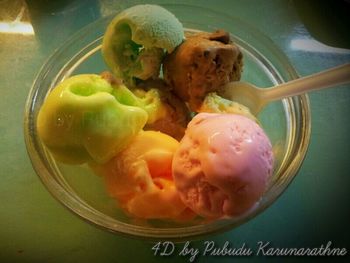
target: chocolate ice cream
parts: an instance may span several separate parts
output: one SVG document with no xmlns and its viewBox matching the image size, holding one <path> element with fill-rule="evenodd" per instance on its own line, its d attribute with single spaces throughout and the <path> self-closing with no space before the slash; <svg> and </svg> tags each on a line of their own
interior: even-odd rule
<svg viewBox="0 0 350 263">
<path fill-rule="evenodd" d="M 190 120 L 190 113 L 184 102 L 171 92 L 168 86 L 160 78 L 155 80 L 148 80 L 138 85 L 138 87 L 144 90 L 148 90 L 151 88 L 155 88 L 158 90 L 163 107 L 164 112 L 163 116 L 158 119 L 152 123 L 147 123 L 143 130 L 152 130 L 159 131 L 171 136 L 177 140 L 181 140 L 185 132 L 187 125 Z"/>
<path fill-rule="evenodd" d="M 196 111 L 200 106 L 207 93 L 216 91 L 221 86 L 231 81 L 236 81 L 240 79 L 243 65 L 242 54 L 238 47 L 231 41 L 228 33 L 222 30 L 219 30 L 212 33 L 198 33 L 190 36 L 173 52 L 166 57 L 163 66 L 164 78 L 168 85 L 172 87 L 174 91 L 180 98 L 189 103 L 191 110 Z"/>
</svg>

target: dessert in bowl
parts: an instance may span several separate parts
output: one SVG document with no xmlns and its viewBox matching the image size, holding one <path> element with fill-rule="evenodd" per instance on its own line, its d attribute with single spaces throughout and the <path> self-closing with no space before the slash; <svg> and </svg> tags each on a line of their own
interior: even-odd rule
<svg viewBox="0 0 350 263">
<path fill-rule="evenodd" d="M 263 35 L 235 18 L 224 16 L 202 8 L 178 5 L 165 5 L 185 26 L 186 40 L 182 42 L 160 43 L 164 46 L 147 48 L 148 43 L 133 39 L 136 44 L 136 55 L 142 57 L 141 63 L 137 58 L 124 64 L 125 59 L 110 60 L 112 50 L 105 43 L 109 25 L 118 26 L 118 19 L 122 21 L 122 29 L 116 29 L 126 41 L 130 40 L 130 30 L 136 30 L 133 25 L 124 30 L 125 23 L 129 25 L 133 23 L 123 18 L 106 17 L 84 28 L 63 45 L 47 62 L 40 72 L 28 97 L 25 116 L 25 134 L 27 147 L 34 168 L 50 192 L 69 209 L 86 220 L 113 232 L 149 239 L 187 239 L 232 229 L 263 211 L 282 193 L 296 174 L 306 153 L 310 134 L 310 121 L 308 100 L 306 96 L 299 96 L 269 105 L 257 116 L 252 116 L 248 110 L 215 94 L 215 87 L 223 84 L 209 74 L 206 85 L 194 85 L 202 80 L 200 62 L 192 73 L 193 85 L 185 90 L 182 86 L 177 92 L 173 89 L 182 85 L 185 67 L 182 63 L 181 48 L 187 40 L 200 37 L 208 41 L 220 42 L 213 60 L 231 69 L 222 73 L 227 81 L 242 79 L 262 86 L 269 86 L 297 77 L 293 69 L 278 48 Z M 207 143 L 206 138 L 214 138 L 217 133 L 230 137 L 231 141 L 223 138 Z M 190 177 L 186 169 L 195 166 L 198 171 Z M 202 21 L 206 13 L 217 18 L 213 21 Z M 229 162 L 222 162 L 223 158 L 208 158 L 212 156 L 229 156 Z M 235 62 L 220 61 L 221 57 L 231 57 Z M 163 77 L 154 72 L 159 72 L 159 62 L 163 67 Z M 243 152 L 244 158 L 232 158 L 238 152 Z M 129 50 L 122 50 L 124 55 L 135 55 Z M 230 34 L 223 34 L 215 29 L 224 29 Z M 79 96 L 79 106 L 75 106 L 75 96 Z M 197 145 L 201 156 L 192 151 Z M 190 14 L 194 12 L 200 15 L 194 19 Z M 226 182 L 231 182 L 231 187 L 224 187 Z M 230 136 L 230 132 L 241 135 Z M 97 75 L 108 70 L 112 72 Z"/>
</svg>

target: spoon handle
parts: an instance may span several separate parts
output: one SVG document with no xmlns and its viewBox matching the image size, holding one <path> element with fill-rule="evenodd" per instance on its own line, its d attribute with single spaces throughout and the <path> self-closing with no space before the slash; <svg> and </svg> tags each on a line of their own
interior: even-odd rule
<svg viewBox="0 0 350 263">
<path fill-rule="evenodd" d="M 311 91 L 318 90 L 331 87 L 342 84 L 349 83 L 350 81 L 350 65 L 349 63 L 327 70 L 308 76 L 293 80 L 270 88 L 264 89 L 263 88 L 264 98 L 265 101 L 271 101 L 278 100 L 283 98 L 302 94 Z"/>
</svg>

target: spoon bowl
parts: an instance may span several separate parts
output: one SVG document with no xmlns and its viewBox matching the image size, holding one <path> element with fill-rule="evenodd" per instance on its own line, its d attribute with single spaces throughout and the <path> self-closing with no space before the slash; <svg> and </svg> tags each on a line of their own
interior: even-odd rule
<svg viewBox="0 0 350 263">
<path fill-rule="evenodd" d="M 297 79 L 269 88 L 259 88 L 249 83 L 243 82 L 231 82 L 224 85 L 218 93 L 225 98 L 242 104 L 248 107 L 253 115 L 257 115 L 263 108 L 267 104 L 272 101 L 279 100 L 285 98 L 302 94 L 312 91 L 333 87 L 350 82 L 350 64 L 346 64 L 333 68 L 308 76 Z"/>
<path fill-rule="evenodd" d="M 222 97 L 239 103 L 244 105 L 249 108 L 250 112 L 254 115 L 257 115 L 263 108 L 267 104 L 263 97 L 266 89 L 259 88 L 252 84 L 245 82 L 235 81 L 226 84 L 222 88 L 218 93 Z"/>
</svg>

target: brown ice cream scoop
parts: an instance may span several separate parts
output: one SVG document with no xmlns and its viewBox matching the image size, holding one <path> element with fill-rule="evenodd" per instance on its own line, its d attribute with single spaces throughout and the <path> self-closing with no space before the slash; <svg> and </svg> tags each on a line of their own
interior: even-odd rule
<svg viewBox="0 0 350 263">
<path fill-rule="evenodd" d="M 165 84 L 163 80 L 160 79 L 148 80 L 137 86 L 146 90 L 151 87 L 152 88 L 157 88 L 160 93 L 160 96 L 165 114 L 154 122 L 150 124 L 146 124 L 143 130 L 150 130 L 159 131 L 171 136 L 176 139 L 180 141 L 184 135 L 187 125 L 191 118 L 189 109 L 183 101 L 174 94 L 172 92 L 169 87 Z"/>
<path fill-rule="evenodd" d="M 190 36 L 173 52 L 166 56 L 163 67 L 164 78 L 168 85 L 172 87 L 174 91 L 180 98 L 189 103 L 191 110 L 196 111 L 200 106 L 207 93 L 216 91 L 220 87 L 228 82 L 240 80 L 243 65 L 242 54 L 238 47 L 230 41 L 230 37 L 228 33 L 222 30 L 219 30 L 212 33 L 198 33 Z"/>
</svg>

